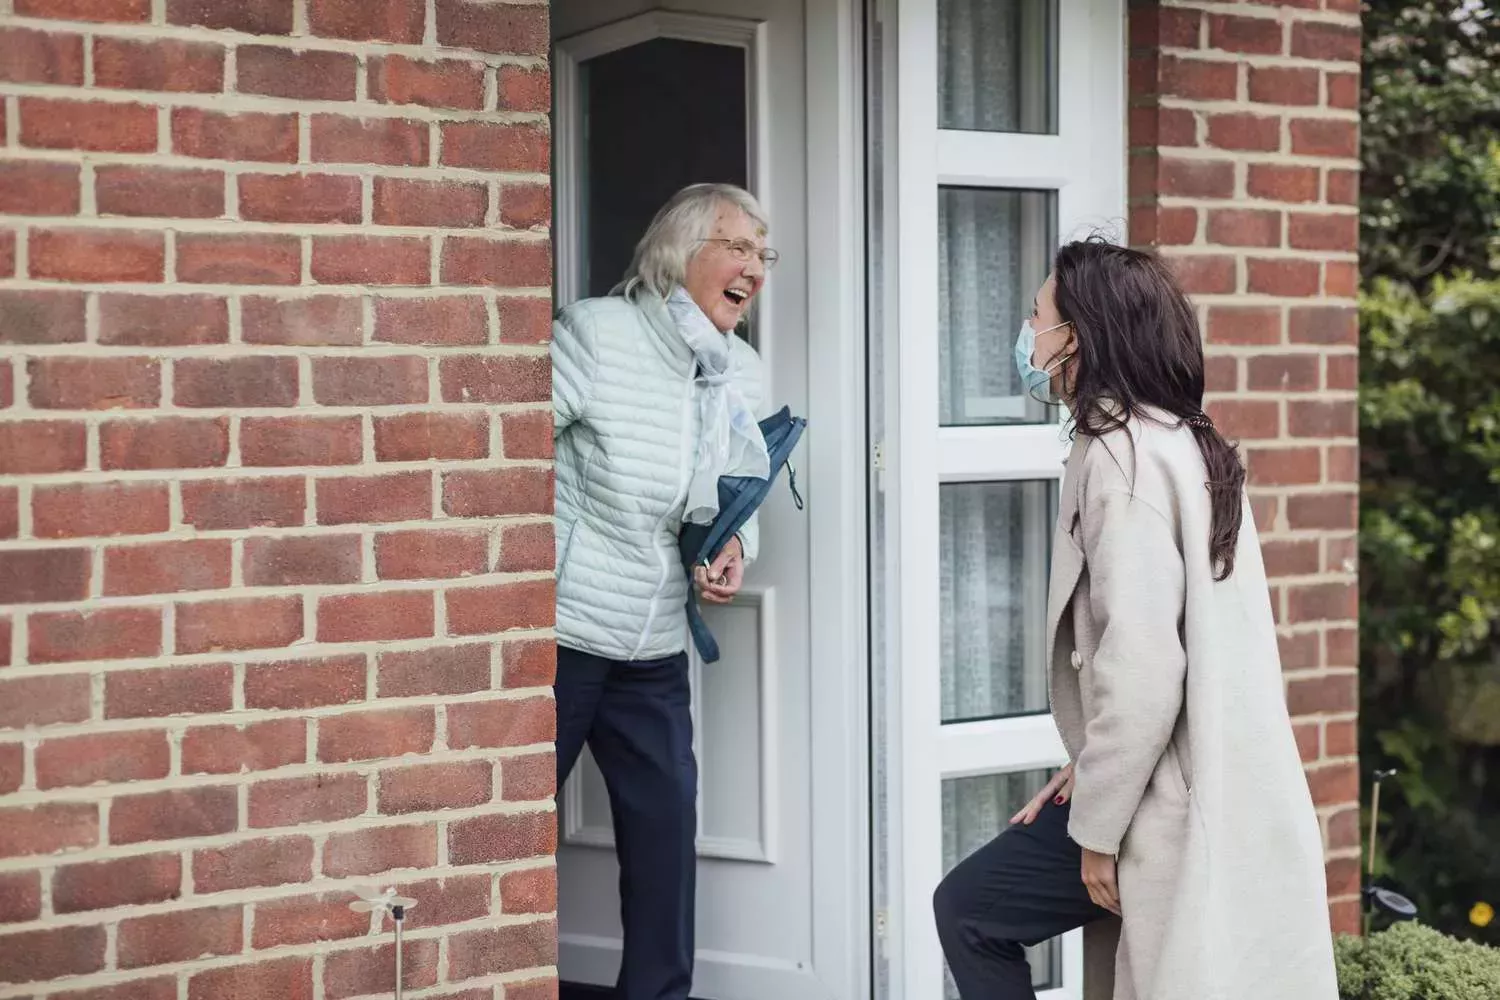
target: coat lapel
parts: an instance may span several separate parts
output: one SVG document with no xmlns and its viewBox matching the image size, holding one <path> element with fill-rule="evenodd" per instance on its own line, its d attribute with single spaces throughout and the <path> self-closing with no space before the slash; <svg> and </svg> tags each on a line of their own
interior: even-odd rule
<svg viewBox="0 0 1500 1000">
<path fill-rule="evenodd" d="M 1073 539 L 1072 526 L 1078 511 L 1078 477 L 1081 473 L 1082 458 L 1086 439 L 1078 438 L 1074 443 L 1069 456 L 1060 489 L 1057 524 L 1054 534 L 1047 607 L 1046 662 L 1050 671 L 1053 661 L 1061 616 L 1071 597 L 1083 568 L 1083 558 L 1079 543 Z"/>
</svg>

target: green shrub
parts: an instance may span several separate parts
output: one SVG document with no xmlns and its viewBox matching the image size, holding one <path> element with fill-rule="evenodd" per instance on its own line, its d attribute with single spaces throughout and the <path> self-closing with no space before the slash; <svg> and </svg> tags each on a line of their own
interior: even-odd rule
<svg viewBox="0 0 1500 1000">
<path fill-rule="evenodd" d="M 1402 923 L 1365 939 L 1342 936 L 1334 942 L 1341 1000 L 1500 1000 L 1500 949 L 1450 938 L 1433 929 L 1416 923 Z"/>
</svg>

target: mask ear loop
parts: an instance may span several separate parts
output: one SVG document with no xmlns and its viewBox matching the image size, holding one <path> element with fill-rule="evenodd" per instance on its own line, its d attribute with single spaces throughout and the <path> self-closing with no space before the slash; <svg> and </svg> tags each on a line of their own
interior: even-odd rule
<svg viewBox="0 0 1500 1000">
<path fill-rule="evenodd" d="M 1060 372 L 1071 361 L 1077 356 L 1077 349 L 1055 357 L 1052 364 L 1040 370 L 1046 373 L 1049 377 L 1041 394 L 1028 388 L 1027 393 L 1033 400 L 1046 406 L 1062 406 L 1064 402 L 1051 391 L 1051 379 L 1054 374 L 1053 367 Z M 1056 329 L 1070 324 L 1064 323 L 1048 329 Z"/>
</svg>

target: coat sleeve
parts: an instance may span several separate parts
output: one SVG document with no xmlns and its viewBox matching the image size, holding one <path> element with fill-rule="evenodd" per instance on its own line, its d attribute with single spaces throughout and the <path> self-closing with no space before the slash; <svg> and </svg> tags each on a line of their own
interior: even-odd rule
<svg viewBox="0 0 1500 1000">
<path fill-rule="evenodd" d="M 583 416 L 592 392 L 597 365 L 597 353 L 593 329 L 584 314 L 574 310 L 566 310 L 554 321 L 550 349 L 555 438 Z"/>
<path fill-rule="evenodd" d="M 1183 702 L 1186 656 L 1179 628 L 1184 606 L 1184 563 L 1170 522 L 1153 505 L 1123 490 L 1110 488 L 1095 496 L 1082 512 L 1084 552 L 1089 574 L 1089 612 L 1098 628 L 1099 643 L 1091 662 L 1091 714 L 1086 720 L 1084 744 L 1077 758 L 1069 834 L 1078 845 L 1102 854 L 1117 854 L 1152 775 L 1170 739 Z"/>
<path fill-rule="evenodd" d="M 764 417 L 762 366 L 758 353 L 746 342 L 739 346 L 734 383 L 758 420 Z M 752 564 L 759 556 L 759 515 L 757 511 L 745 522 L 737 533 L 741 543 L 746 565 Z"/>
</svg>

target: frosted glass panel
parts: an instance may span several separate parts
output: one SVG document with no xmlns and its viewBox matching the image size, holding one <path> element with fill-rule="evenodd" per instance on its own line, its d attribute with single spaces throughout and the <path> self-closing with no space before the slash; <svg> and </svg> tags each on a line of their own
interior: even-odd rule
<svg viewBox="0 0 1500 1000">
<path fill-rule="evenodd" d="M 1057 130 L 1057 71 L 1058 23 L 1057 0 L 939 0 L 939 127 L 943 129 L 1054 134 Z"/>
</svg>

